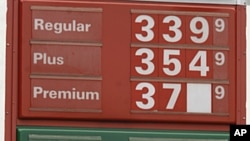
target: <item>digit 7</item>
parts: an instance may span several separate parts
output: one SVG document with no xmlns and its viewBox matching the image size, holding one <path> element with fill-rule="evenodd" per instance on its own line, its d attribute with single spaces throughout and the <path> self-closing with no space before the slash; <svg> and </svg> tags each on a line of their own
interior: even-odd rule
<svg viewBox="0 0 250 141">
<path fill-rule="evenodd" d="M 167 104 L 166 109 L 174 109 L 174 107 L 178 98 L 180 94 L 181 88 L 181 84 L 166 83 L 163 83 L 163 88 L 166 89 L 173 89 L 173 91 L 169 100 Z"/>
<path fill-rule="evenodd" d="M 185 83 L 161 83 L 161 85 L 158 85 L 162 87 L 159 91 L 158 95 L 159 99 L 158 102 L 159 100 L 158 106 L 159 104 L 159 110 L 162 111 L 180 112 L 186 112 L 186 87 Z"/>
</svg>

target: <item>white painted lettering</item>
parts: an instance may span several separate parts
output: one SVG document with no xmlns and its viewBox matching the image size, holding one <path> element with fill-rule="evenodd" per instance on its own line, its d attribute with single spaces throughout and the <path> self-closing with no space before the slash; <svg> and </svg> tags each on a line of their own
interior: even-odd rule
<svg viewBox="0 0 250 141">
<path fill-rule="evenodd" d="M 89 23 L 82 23 L 75 20 L 73 20 L 70 22 L 57 22 L 45 21 L 44 19 L 36 18 L 34 20 L 34 30 L 41 30 L 52 31 L 56 34 L 60 34 L 64 32 L 90 32 L 91 24 Z"/>
<path fill-rule="evenodd" d="M 42 87 L 34 87 L 33 90 L 33 98 L 37 98 L 40 93 L 41 95 L 43 91 Z"/>
<path fill-rule="evenodd" d="M 33 57 L 33 64 L 38 64 L 39 62 L 46 65 L 46 64 L 51 65 L 63 65 L 64 63 L 64 58 L 60 56 L 48 56 L 47 53 L 34 52 Z"/>
<path fill-rule="evenodd" d="M 99 94 L 96 92 L 85 92 L 86 99 L 95 100 L 95 99 L 99 99 Z"/>
<path fill-rule="evenodd" d="M 59 99 L 76 100 L 100 100 L 100 93 L 96 91 L 80 91 L 75 88 L 73 88 L 70 90 L 47 90 L 42 87 L 38 86 L 34 86 L 33 89 L 33 98 L 53 99 Z"/>
<path fill-rule="evenodd" d="M 71 92 L 69 91 L 58 91 L 57 98 L 60 99 L 72 99 L 71 96 Z"/>
<path fill-rule="evenodd" d="M 57 92 L 55 90 L 51 90 L 50 92 L 49 90 L 49 98 L 54 99 L 58 98 L 57 97 Z"/>
<path fill-rule="evenodd" d="M 53 29 L 53 24 L 51 22 L 47 22 L 46 24 L 45 22 L 45 30 L 50 31 L 54 30 Z"/>
<path fill-rule="evenodd" d="M 78 23 L 76 27 L 77 29 L 77 31 L 82 32 L 84 32 L 85 28 L 84 29 L 84 24 L 80 23 Z"/>
<path fill-rule="evenodd" d="M 40 59 L 41 61 L 43 57 L 42 53 L 37 53 L 36 51 L 33 55 L 33 63 L 36 64 L 37 64 Z"/>
<path fill-rule="evenodd" d="M 37 30 L 44 30 L 44 28 L 43 23 L 44 25 L 44 20 L 42 19 L 34 19 L 34 29 Z"/>
<path fill-rule="evenodd" d="M 88 32 L 91 26 L 91 24 L 86 24 L 86 32 Z"/>
<path fill-rule="evenodd" d="M 72 31 L 76 31 L 76 21 L 74 19 L 72 22 Z"/>
<path fill-rule="evenodd" d="M 53 31 L 57 34 L 63 33 L 62 32 L 62 23 L 55 23 L 54 26 L 54 30 L 56 31 Z"/>
<path fill-rule="evenodd" d="M 57 57 L 56 60 L 57 58 L 56 64 L 59 65 L 63 65 L 64 63 L 64 58 L 62 57 Z"/>
<path fill-rule="evenodd" d="M 43 97 L 44 99 L 48 97 L 47 96 L 49 93 L 49 91 L 45 90 L 43 92 Z"/>
</svg>

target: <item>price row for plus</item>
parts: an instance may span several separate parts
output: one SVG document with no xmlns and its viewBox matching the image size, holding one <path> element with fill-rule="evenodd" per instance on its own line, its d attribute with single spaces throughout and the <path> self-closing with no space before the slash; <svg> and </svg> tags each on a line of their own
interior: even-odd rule
<svg viewBox="0 0 250 141">
<path fill-rule="evenodd" d="M 159 48 L 137 47 L 131 47 L 131 76 L 148 77 L 155 77 L 188 78 L 195 78 L 222 79 L 228 79 L 229 75 L 228 72 L 231 64 L 233 65 L 234 61 L 230 61 L 229 52 L 228 50 L 212 50 L 198 49 L 176 48 L 178 49 L 172 48 Z"/>
</svg>

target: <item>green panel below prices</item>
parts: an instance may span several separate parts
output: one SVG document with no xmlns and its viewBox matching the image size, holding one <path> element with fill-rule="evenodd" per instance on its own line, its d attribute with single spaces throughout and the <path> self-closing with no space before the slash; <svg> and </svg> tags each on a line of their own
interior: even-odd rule
<svg viewBox="0 0 250 141">
<path fill-rule="evenodd" d="M 43 127 L 25 127 L 17 127 L 17 141 L 229 141 L 229 134 L 228 132 L 194 131 L 170 130 L 155 130 L 123 129 L 95 128 L 73 128 Z"/>
</svg>

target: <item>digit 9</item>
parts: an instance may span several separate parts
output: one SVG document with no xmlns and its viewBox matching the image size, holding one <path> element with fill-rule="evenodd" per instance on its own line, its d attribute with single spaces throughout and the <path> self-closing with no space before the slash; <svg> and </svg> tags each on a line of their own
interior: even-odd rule
<svg viewBox="0 0 250 141">
<path fill-rule="evenodd" d="M 218 32 L 223 32 L 225 28 L 225 22 L 222 18 L 218 18 L 216 19 L 214 25 L 215 23 L 215 30 Z"/>
<path fill-rule="evenodd" d="M 219 100 L 223 99 L 225 96 L 225 88 L 223 86 L 219 85 L 217 87 L 216 85 L 214 92 L 215 90 L 215 98 Z"/>
<path fill-rule="evenodd" d="M 225 64 L 225 54 L 222 52 L 216 52 L 214 57 L 215 59 L 215 64 L 219 66 L 221 66 Z"/>
</svg>

